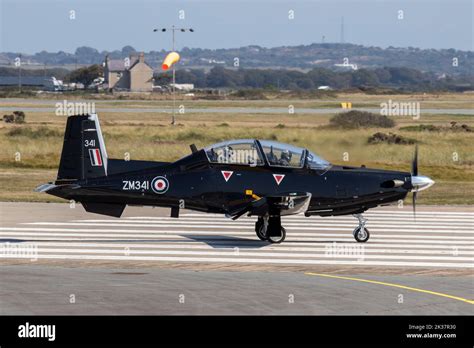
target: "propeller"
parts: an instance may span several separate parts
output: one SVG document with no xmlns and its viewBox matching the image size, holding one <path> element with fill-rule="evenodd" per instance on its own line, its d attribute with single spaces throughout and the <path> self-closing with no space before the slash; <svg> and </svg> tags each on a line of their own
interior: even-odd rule
<svg viewBox="0 0 474 348">
<path fill-rule="evenodd" d="M 418 143 L 415 148 L 415 151 L 414 156 L 412 162 L 412 176 L 417 176 L 418 174 Z"/>
<path fill-rule="evenodd" d="M 414 156 L 412 162 L 412 174 L 411 172 L 412 177 L 414 177 L 418 176 L 418 143 L 415 148 L 415 151 Z M 413 217 L 416 222 L 416 207 L 417 191 L 414 191 L 412 194 Z"/>
<path fill-rule="evenodd" d="M 414 156 L 412 161 L 411 176 L 411 191 L 413 195 L 412 197 L 413 215 L 415 222 L 416 220 L 416 207 L 417 193 L 430 187 L 435 183 L 432 179 L 426 176 L 418 174 L 418 145 L 416 145 L 415 150 Z"/>
</svg>

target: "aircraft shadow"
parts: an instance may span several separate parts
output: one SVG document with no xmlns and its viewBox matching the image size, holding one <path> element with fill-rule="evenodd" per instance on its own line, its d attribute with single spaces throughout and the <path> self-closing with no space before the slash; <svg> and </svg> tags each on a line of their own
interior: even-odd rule
<svg viewBox="0 0 474 348">
<path fill-rule="evenodd" d="M 0 243 L 19 243 L 28 242 L 28 240 L 19 239 L 7 238 L 0 238 Z"/>
<path fill-rule="evenodd" d="M 125 239 L 97 240 L 93 239 L 87 240 L 82 240 L 79 242 L 90 243 L 154 243 L 156 244 L 169 242 L 173 243 L 184 242 L 200 242 L 205 243 L 214 248 L 231 248 L 256 249 L 264 247 L 271 244 L 271 243 L 254 239 L 250 239 L 235 237 L 220 236 L 216 238 L 215 236 L 191 235 L 180 235 L 191 240 L 175 239 Z M 40 242 L 68 242 L 68 240 L 45 239 L 39 240 L 33 239 L 24 239 L 0 238 L 0 243 L 17 243 Z M 342 244 L 346 244 L 351 242 L 332 241 L 330 240 L 324 241 L 299 240 L 290 242 L 294 243 L 303 244 L 310 243 L 325 244 L 329 243 Z M 77 240 L 69 240 L 72 242 L 77 242 Z M 281 244 L 284 245 L 285 241 Z"/>
<path fill-rule="evenodd" d="M 215 236 L 189 235 L 183 235 L 181 236 L 191 240 L 175 239 L 121 239 L 99 240 L 92 239 L 84 240 L 80 240 L 79 242 L 88 243 L 102 243 L 106 244 L 115 243 L 151 243 L 155 244 L 166 243 L 184 243 L 200 242 L 205 243 L 214 248 L 233 248 L 237 247 L 242 248 L 261 248 L 271 243 L 256 240 L 233 237 L 219 236 L 217 239 Z M 77 240 L 70 240 L 44 239 L 38 240 L 33 238 L 29 239 L 13 239 L 9 238 L 1 239 L 0 237 L 0 243 L 22 243 L 45 242 L 78 242 Z"/>
<path fill-rule="evenodd" d="M 243 249 L 258 249 L 270 245 L 285 245 L 285 241 L 280 244 L 275 244 L 260 240 L 256 239 L 251 239 L 235 237 L 221 236 L 210 236 L 182 234 L 181 236 L 193 240 L 193 241 L 205 243 L 214 248 L 235 248 L 237 247 Z M 302 240 L 292 240 L 291 243 L 304 245 L 309 243 L 322 244 L 342 244 L 353 243 L 351 242 L 347 242 L 328 240 L 324 241 Z"/>
<path fill-rule="evenodd" d="M 256 249 L 261 248 L 270 244 L 269 242 L 262 241 L 258 240 L 235 237 L 220 236 L 217 238 L 214 236 L 192 235 L 186 234 L 181 236 L 191 239 L 198 242 L 202 242 L 207 244 L 213 248 L 236 248 L 236 247 L 244 249 Z"/>
</svg>

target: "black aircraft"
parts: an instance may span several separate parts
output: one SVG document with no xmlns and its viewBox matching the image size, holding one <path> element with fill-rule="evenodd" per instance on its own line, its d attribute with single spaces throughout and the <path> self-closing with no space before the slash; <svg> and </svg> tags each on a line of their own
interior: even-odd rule
<svg viewBox="0 0 474 348">
<path fill-rule="evenodd" d="M 245 215 L 258 217 L 254 228 L 259 239 L 274 243 L 280 243 L 285 239 L 286 231 L 281 225 L 281 216 L 303 213 L 308 217 L 313 215 L 328 216 L 353 214 L 360 223 L 352 232 L 357 242 L 366 242 L 369 238 L 366 220 L 360 215 L 368 209 L 405 199 L 409 191 L 413 193 L 413 208 L 415 208 L 416 193 L 435 184 L 430 178 L 418 175 L 416 150 L 412 165 L 412 173 L 355 167 L 333 165 L 306 149 L 272 141 L 248 139 L 227 141 L 198 150 L 195 145 L 191 145 L 191 154 L 172 163 L 113 159 L 108 158 L 97 115 L 69 116 L 67 123 L 57 179 L 53 182 L 39 186 L 36 190 L 66 199 L 81 202 L 86 211 L 116 217 L 120 217 L 126 205 L 171 207 L 171 217 L 178 218 L 180 207 L 203 212 L 224 214 L 234 220 Z"/>
</svg>

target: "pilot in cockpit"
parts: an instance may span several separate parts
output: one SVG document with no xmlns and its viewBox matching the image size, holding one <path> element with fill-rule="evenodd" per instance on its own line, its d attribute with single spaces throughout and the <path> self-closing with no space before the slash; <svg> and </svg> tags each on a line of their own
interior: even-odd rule
<svg viewBox="0 0 474 348">
<path fill-rule="evenodd" d="M 277 157 L 274 153 L 273 150 L 273 146 L 270 147 L 270 152 L 267 153 L 267 158 L 270 165 L 278 165 L 279 163 L 279 161 Z"/>
<path fill-rule="evenodd" d="M 292 153 L 288 150 L 287 149 L 282 151 L 280 159 L 280 165 L 285 166 L 290 166 L 292 155 Z"/>
</svg>

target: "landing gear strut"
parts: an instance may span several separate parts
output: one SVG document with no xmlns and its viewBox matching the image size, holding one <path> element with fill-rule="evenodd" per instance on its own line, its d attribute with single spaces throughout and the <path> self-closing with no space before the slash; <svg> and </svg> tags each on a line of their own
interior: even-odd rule
<svg viewBox="0 0 474 348">
<path fill-rule="evenodd" d="M 367 242 L 370 236 L 369 230 L 365 227 L 365 225 L 367 221 L 361 214 L 354 214 L 353 216 L 357 218 L 359 222 L 359 226 L 354 229 L 353 234 L 357 242 Z"/>
<path fill-rule="evenodd" d="M 255 225 L 255 230 L 257 235 L 259 239 L 263 241 L 267 241 L 271 243 L 279 243 L 283 242 L 286 236 L 286 231 L 281 225 L 281 221 L 280 216 L 271 216 L 265 215 L 267 216 L 259 217 Z"/>
</svg>

